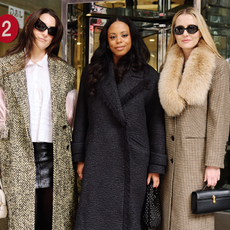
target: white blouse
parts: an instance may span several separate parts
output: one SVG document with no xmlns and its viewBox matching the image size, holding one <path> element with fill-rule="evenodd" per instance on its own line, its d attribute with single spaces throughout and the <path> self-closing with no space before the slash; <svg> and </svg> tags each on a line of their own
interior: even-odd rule
<svg viewBox="0 0 230 230">
<path fill-rule="evenodd" d="M 48 58 L 47 53 L 42 60 L 34 64 L 30 59 L 26 66 L 26 71 L 27 85 L 29 104 L 30 129 L 30 131 L 32 142 L 47 142 L 52 143 L 52 114 L 51 91 L 51 87 L 49 70 L 48 65 Z"/>
</svg>

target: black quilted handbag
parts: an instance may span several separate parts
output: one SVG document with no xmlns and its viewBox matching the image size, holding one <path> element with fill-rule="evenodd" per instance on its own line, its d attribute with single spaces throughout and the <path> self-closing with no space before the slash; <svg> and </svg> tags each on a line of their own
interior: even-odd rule
<svg viewBox="0 0 230 230">
<path fill-rule="evenodd" d="M 160 225 L 162 212 L 160 201 L 157 188 L 153 188 L 153 183 L 151 179 L 151 182 L 147 186 L 146 197 L 144 207 L 143 220 L 146 225 L 150 228 L 154 228 Z"/>
</svg>

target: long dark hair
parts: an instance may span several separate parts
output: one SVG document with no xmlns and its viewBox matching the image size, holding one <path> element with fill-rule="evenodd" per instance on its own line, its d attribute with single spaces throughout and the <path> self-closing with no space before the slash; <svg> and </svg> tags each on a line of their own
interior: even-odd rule
<svg viewBox="0 0 230 230">
<path fill-rule="evenodd" d="M 128 17 L 122 16 L 115 16 L 117 17 L 110 18 L 105 25 L 102 30 L 100 36 L 100 44 L 98 48 L 94 53 L 87 71 L 87 86 L 89 91 L 89 95 L 94 95 L 96 92 L 95 88 L 95 84 L 104 78 L 108 72 L 109 62 L 113 61 L 113 55 L 110 49 L 107 48 L 108 44 L 108 38 L 107 36 L 109 27 L 116 21 L 120 21 L 123 22 L 129 26 L 132 42 L 132 46 L 129 52 L 120 58 L 116 66 L 115 73 L 117 82 L 120 82 L 125 73 L 129 70 L 136 71 L 134 72 L 141 70 L 148 62 L 150 58 L 150 54 L 148 49 L 143 40 L 138 30 L 132 21 Z"/>
<path fill-rule="evenodd" d="M 61 21 L 55 12 L 51 9 L 45 8 L 43 8 L 38 10 L 31 14 L 31 15 L 26 22 L 19 36 L 18 42 L 13 46 L 7 50 L 5 54 L 2 56 L 6 56 L 18 53 L 24 50 L 25 52 L 23 56 L 21 58 L 19 63 L 19 69 L 24 67 L 26 63 L 25 62 L 25 57 L 26 57 L 30 58 L 30 54 L 32 49 L 35 38 L 33 33 L 34 25 L 38 19 L 42 14 L 47 13 L 53 17 L 54 17 L 56 22 L 56 26 L 58 27 L 57 32 L 52 41 L 50 45 L 46 48 L 46 52 L 48 56 L 52 58 L 60 59 L 62 58 L 57 57 L 59 51 L 60 43 L 62 38 L 63 32 L 63 26 Z"/>
</svg>

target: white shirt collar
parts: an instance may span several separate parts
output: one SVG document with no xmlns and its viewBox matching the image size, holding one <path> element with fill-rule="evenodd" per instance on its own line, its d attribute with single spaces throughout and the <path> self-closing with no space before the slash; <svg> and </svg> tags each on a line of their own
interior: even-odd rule
<svg viewBox="0 0 230 230">
<path fill-rule="evenodd" d="M 37 65 L 40 67 L 44 68 L 48 68 L 48 56 L 46 53 L 42 60 L 36 63 L 33 63 L 30 58 L 29 62 L 26 64 L 26 67 L 32 66 L 36 64 Z"/>
</svg>

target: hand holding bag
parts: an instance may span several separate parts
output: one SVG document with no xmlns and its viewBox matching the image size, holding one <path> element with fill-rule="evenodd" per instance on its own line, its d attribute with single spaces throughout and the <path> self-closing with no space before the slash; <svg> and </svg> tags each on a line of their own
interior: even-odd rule
<svg viewBox="0 0 230 230">
<path fill-rule="evenodd" d="M 0 218 L 5 218 L 7 215 L 7 209 L 5 197 L 5 193 L 4 195 L 2 184 L 0 179 Z"/>
<path fill-rule="evenodd" d="M 193 214 L 197 214 L 210 213 L 219 211 L 230 210 L 230 190 L 222 188 L 220 189 L 212 189 L 206 190 L 204 189 L 208 186 L 207 185 L 201 190 L 199 190 L 192 192 L 191 201 L 191 210 Z"/>
<path fill-rule="evenodd" d="M 161 217 L 162 213 L 160 201 L 157 188 L 153 188 L 153 184 L 152 179 L 148 186 L 147 184 L 146 198 L 144 206 L 144 210 L 143 219 L 144 223 L 150 228 L 154 228 L 160 225 L 161 221 Z"/>
</svg>

